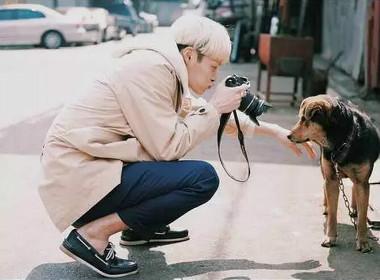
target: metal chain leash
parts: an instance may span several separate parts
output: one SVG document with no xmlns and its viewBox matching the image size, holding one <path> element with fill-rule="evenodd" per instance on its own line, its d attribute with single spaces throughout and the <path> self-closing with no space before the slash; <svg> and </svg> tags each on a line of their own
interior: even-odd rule
<svg viewBox="0 0 380 280">
<path fill-rule="evenodd" d="M 336 173 L 339 183 L 339 188 L 342 194 L 344 202 L 345 205 L 348 210 L 350 219 L 352 223 L 354 226 L 355 230 L 357 230 L 357 226 L 354 217 L 355 216 L 352 210 L 351 209 L 349 201 L 346 194 L 345 195 L 343 180 L 342 182 L 342 177 L 340 176 L 340 172 L 339 172 L 337 163 L 334 164 L 334 165 Z"/>
<path fill-rule="evenodd" d="M 342 177 L 340 176 L 340 172 L 339 172 L 337 163 L 334 163 L 334 165 L 337 177 L 338 177 L 339 184 L 339 188 L 342 193 L 343 199 L 344 199 L 344 203 L 346 207 L 348 210 L 350 219 L 353 225 L 354 225 L 355 231 L 357 230 L 357 226 L 355 220 L 355 216 L 352 210 L 351 209 L 349 201 L 346 194 L 345 195 L 343 180 L 342 182 Z M 368 238 L 375 241 L 378 241 L 379 239 L 378 237 L 374 236 L 371 234 L 369 234 Z"/>
</svg>

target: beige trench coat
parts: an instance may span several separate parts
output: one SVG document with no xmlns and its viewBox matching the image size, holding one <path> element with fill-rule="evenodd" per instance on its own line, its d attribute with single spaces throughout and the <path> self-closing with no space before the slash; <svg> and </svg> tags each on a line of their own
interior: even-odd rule
<svg viewBox="0 0 380 280">
<path fill-rule="evenodd" d="M 218 113 L 212 105 L 206 103 L 196 110 L 191 112 L 184 118 L 179 118 L 177 114 L 181 103 L 181 96 L 189 93 L 186 67 L 173 39 L 159 37 L 159 39 L 132 43 L 119 53 L 111 70 L 103 77 L 94 81 L 90 90 L 79 100 L 65 107 L 56 118 L 48 132 L 41 157 L 42 175 L 39 190 L 40 195 L 50 217 L 59 230 L 63 231 L 120 183 L 123 163 L 139 161 L 172 160 L 181 158 L 202 140 L 216 133 L 219 123 Z"/>
</svg>

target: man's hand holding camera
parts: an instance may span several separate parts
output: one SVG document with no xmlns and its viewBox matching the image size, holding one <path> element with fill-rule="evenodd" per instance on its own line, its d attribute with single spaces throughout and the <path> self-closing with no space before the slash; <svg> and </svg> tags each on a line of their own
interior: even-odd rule
<svg viewBox="0 0 380 280">
<path fill-rule="evenodd" d="M 245 134 L 251 135 L 255 134 L 272 136 L 282 144 L 293 152 L 296 156 L 300 156 L 302 153 L 302 147 L 290 141 L 287 137 L 290 131 L 278 125 L 264 122 L 260 122 L 260 126 L 253 125 L 253 121 L 257 124 L 256 116 L 260 115 L 268 109 L 270 105 L 263 101 L 258 97 L 251 95 L 244 98 L 247 104 L 242 104 L 242 98 L 247 95 L 249 87 L 249 81 L 244 77 L 233 75 L 223 80 L 217 87 L 216 91 L 210 102 L 217 110 L 221 114 L 229 113 L 238 108 L 243 111 L 240 107 L 245 107 L 244 113 L 248 115 L 252 121 L 245 129 Z M 233 136 L 237 136 L 237 128 L 235 122 L 230 120 L 226 125 L 224 131 L 228 135 Z M 302 144 L 302 145 L 310 159 L 314 159 L 318 156 L 311 143 L 307 142 Z M 229 87 L 225 85 L 229 83 Z"/>
<path fill-rule="evenodd" d="M 246 90 L 250 87 L 246 83 L 236 87 L 226 87 L 225 82 L 228 78 L 228 77 L 221 82 L 217 86 L 214 94 L 210 100 L 209 103 L 213 105 L 216 109 L 219 114 L 228 113 L 232 112 L 232 111 L 237 109 L 240 105 L 242 97 L 246 95 Z"/>
</svg>

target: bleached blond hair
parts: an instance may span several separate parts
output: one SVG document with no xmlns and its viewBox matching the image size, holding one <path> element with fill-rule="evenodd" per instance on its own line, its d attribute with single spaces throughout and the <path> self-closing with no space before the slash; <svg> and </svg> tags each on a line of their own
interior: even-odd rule
<svg viewBox="0 0 380 280">
<path fill-rule="evenodd" d="M 195 48 L 199 53 L 217 61 L 222 64 L 228 62 L 229 60 L 231 49 L 231 43 L 229 35 L 224 26 L 206 17 L 191 15 L 185 15 L 178 18 L 171 26 L 171 31 L 177 44 L 191 46 Z"/>
</svg>

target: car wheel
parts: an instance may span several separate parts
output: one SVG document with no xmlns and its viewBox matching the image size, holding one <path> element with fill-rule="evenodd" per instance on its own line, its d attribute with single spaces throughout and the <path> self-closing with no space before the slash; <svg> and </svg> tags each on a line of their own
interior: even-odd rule
<svg viewBox="0 0 380 280">
<path fill-rule="evenodd" d="M 116 40 L 120 40 L 124 38 L 127 34 L 127 31 L 123 29 L 120 29 L 118 32 L 116 39 Z"/>
<path fill-rule="evenodd" d="M 64 41 L 63 36 L 58 32 L 54 31 L 50 31 L 46 33 L 45 33 L 42 38 L 42 42 L 41 42 L 44 47 L 48 49 L 55 49 L 59 48 L 63 45 Z"/>
<path fill-rule="evenodd" d="M 107 33 L 107 28 L 106 28 L 102 30 L 101 35 L 102 33 L 101 38 L 101 42 L 105 42 L 109 40 L 108 36 L 107 38 L 108 31 Z"/>
</svg>

